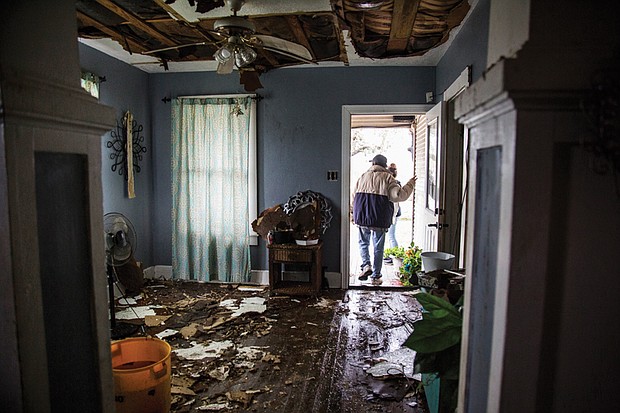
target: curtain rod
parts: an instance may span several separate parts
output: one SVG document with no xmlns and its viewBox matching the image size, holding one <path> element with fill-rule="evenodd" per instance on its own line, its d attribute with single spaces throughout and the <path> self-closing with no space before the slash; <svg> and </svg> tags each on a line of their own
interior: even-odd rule
<svg viewBox="0 0 620 413">
<path fill-rule="evenodd" d="M 178 99 L 201 98 L 230 98 L 245 97 L 249 97 L 255 100 L 259 101 L 263 99 L 263 96 L 259 94 L 226 94 L 222 95 L 201 95 L 181 96 L 177 96 Z M 172 98 L 165 97 L 161 100 L 165 103 L 170 102 Z"/>
</svg>

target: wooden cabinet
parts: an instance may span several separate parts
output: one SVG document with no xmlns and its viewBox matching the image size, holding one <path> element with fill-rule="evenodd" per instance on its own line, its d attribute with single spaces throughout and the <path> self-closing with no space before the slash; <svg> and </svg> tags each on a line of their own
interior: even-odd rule
<svg viewBox="0 0 620 413">
<path fill-rule="evenodd" d="M 303 295 L 316 295 L 320 291 L 322 279 L 322 241 L 315 245 L 303 246 L 292 244 L 274 244 L 268 245 L 269 253 L 269 285 L 272 292 L 280 294 Z M 289 281 L 283 280 L 283 268 L 288 264 L 293 264 L 305 267 L 308 272 L 308 281 Z"/>
</svg>

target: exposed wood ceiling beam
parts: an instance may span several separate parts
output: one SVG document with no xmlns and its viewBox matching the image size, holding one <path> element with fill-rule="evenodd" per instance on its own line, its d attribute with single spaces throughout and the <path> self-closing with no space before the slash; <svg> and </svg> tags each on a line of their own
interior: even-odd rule
<svg viewBox="0 0 620 413">
<path fill-rule="evenodd" d="M 388 42 L 388 53 L 393 52 L 404 52 L 406 49 L 416 17 L 420 1 L 421 0 L 394 0 L 393 13 L 390 32 L 390 36 Z"/>
<path fill-rule="evenodd" d="M 291 15 L 287 17 L 287 21 L 289 26 L 293 32 L 296 38 L 298 43 L 304 46 L 311 54 L 314 61 L 316 57 L 311 46 L 308 38 L 299 21 L 297 16 Z"/>
<path fill-rule="evenodd" d="M 264 58 L 272 65 L 276 67 L 280 65 L 279 60 L 274 56 L 272 52 L 263 48 L 261 48 L 261 53 Z"/>
<path fill-rule="evenodd" d="M 100 4 L 127 21 L 130 24 L 141 30 L 165 45 L 170 46 L 176 46 L 178 43 L 172 40 L 129 12 L 114 3 L 110 0 L 95 0 Z"/>
<path fill-rule="evenodd" d="M 217 39 L 209 33 L 205 33 L 202 29 L 186 19 L 184 16 L 179 13 L 172 7 L 163 0 L 152 0 L 175 19 L 189 28 L 195 33 L 205 39 L 214 43 L 216 43 L 222 39 Z"/>
<path fill-rule="evenodd" d="M 176 20 L 181 21 L 189 25 L 191 25 L 189 21 L 186 20 L 184 16 L 183 16 L 163 0 L 152 0 L 163 9 L 170 15 L 174 17 Z"/>
<path fill-rule="evenodd" d="M 131 52 L 142 53 L 148 50 L 140 43 L 113 29 L 107 27 L 101 23 L 79 11 L 77 11 L 77 17 L 85 24 L 96 28 L 102 32 L 110 36 L 114 40 L 118 42 L 123 46 L 127 44 Z"/>
</svg>

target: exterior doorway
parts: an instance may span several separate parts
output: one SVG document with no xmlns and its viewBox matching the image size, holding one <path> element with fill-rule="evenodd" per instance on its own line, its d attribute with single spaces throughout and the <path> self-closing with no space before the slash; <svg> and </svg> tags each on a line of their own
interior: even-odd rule
<svg viewBox="0 0 620 413">
<path fill-rule="evenodd" d="M 414 174 L 415 160 L 414 156 L 416 133 L 416 125 L 424 115 L 408 114 L 353 114 L 351 118 L 350 187 L 352 192 L 358 179 L 371 165 L 371 159 L 377 154 L 381 154 L 387 157 L 389 167 L 396 172 L 396 179 L 405 184 Z M 385 250 L 397 246 L 406 247 L 410 245 L 413 239 L 413 224 L 414 220 L 412 195 L 408 200 L 395 205 L 395 211 L 398 216 L 393 219 L 393 225 L 386 235 L 385 244 Z M 357 238 L 358 228 L 350 221 L 351 242 L 350 247 L 350 285 L 363 285 L 369 283 L 358 280 L 356 274 L 361 268 L 361 260 Z M 382 286 L 399 287 L 403 286 L 399 276 L 398 264 L 389 259 L 383 261 L 382 274 Z"/>
<path fill-rule="evenodd" d="M 417 180 L 412 197 L 403 204 L 410 205 L 409 220 L 403 218 L 397 225 L 403 230 L 406 225 L 410 225 L 411 231 L 403 234 L 403 243 L 410 239 L 424 251 L 442 251 L 455 254 L 458 267 L 465 268 L 466 232 L 467 165 L 468 131 L 454 119 L 454 99 L 469 85 L 470 69 L 466 68 L 456 80 L 443 93 L 443 100 L 437 105 L 347 106 L 343 106 L 342 117 L 341 246 L 341 271 L 343 288 L 361 285 L 356 278 L 360 270 L 357 227 L 351 225 L 350 213 L 351 193 L 359 175 L 370 166 L 369 161 L 375 154 L 385 150 L 378 142 L 362 151 L 355 147 L 353 129 L 363 121 L 376 122 L 380 119 L 401 119 L 415 115 L 415 124 L 409 127 L 411 133 L 407 144 L 401 143 L 396 144 L 400 151 L 393 159 L 401 159 L 397 162 L 400 180 L 404 182 L 415 174 Z M 387 277 L 385 265 L 382 270 L 385 286 Z M 389 153 L 383 153 L 388 159 L 388 165 L 391 161 Z M 404 153 L 409 158 L 401 158 Z"/>
<path fill-rule="evenodd" d="M 378 153 L 385 155 L 389 163 L 395 163 L 398 171 L 397 179 L 405 182 L 414 175 L 416 124 L 430 107 L 429 105 L 395 105 L 391 106 L 344 106 L 343 111 L 342 204 L 341 227 L 341 267 L 343 288 L 364 285 L 357 278 L 360 268 L 357 227 L 352 225 L 350 215 L 351 193 L 359 176 L 370 167 L 370 160 Z M 413 239 L 414 205 L 412 196 L 401 204 L 401 217 L 396 226 L 396 238 L 400 246 L 408 246 Z M 382 269 L 383 286 L 399 287 L 398 272 L 394 273 L 394 266 L 384 265 Z M 385 249 L 390 246 L 386 236 Z"/>
</svg>

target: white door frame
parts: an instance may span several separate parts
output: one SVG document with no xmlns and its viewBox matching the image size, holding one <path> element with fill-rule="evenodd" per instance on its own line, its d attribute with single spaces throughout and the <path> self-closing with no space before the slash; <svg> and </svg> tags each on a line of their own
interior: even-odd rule
<svg viewBox="0 0 620 413">
<path fill-rule="evenodd" d="M 434 105 L 422 104 L 415 104 L 413 105 L 343 105 L 342 110 L 342 141 L 341 152 L 342 156 L 341 163 L 341 249 L 340 253 L 341 261 L 340 265 L 343 289 L 348 289 L 350 270 L 349 266 L 350 236 L 350 220 L 349 216 L 350 194 L 350 156 L 351 150 L 350 146 L 351 134 L 351 115 L 366 114 L 383 114 L 387 113 L 400 114 L 424 114 Z"/>
</svg>

